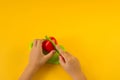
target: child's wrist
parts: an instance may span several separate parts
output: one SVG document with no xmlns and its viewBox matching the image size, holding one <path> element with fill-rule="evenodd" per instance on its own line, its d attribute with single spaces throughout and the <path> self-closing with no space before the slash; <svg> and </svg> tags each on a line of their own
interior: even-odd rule
<svg viewBox="0 0 120 80">
<path fill-rule="evenodd" d="M 34 65 L 32 65 L 28 64 L 27 66 L 27 70 L 29 70 L 31 74 L 33 74 L 37 71 L 37 67 Z"/>
</svg>

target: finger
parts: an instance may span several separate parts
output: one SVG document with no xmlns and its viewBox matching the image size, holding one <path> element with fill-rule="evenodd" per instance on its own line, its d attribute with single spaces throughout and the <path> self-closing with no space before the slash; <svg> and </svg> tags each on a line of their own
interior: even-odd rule
<svg viewBox="0 0 120 80">
<path fill-rule="evenodd" d="M 36 38 L 33 42 L 33 46 L 37 46 L 37 40 Z"/>
<path fill-rule="evenodd" d="M 67 52 L 63 51 L 59 45 L 56 45 L 56 49 L 60 52 L 60 54 L 66 62 L 68 59 L 67 59 L 69 55 L 68 56 Z"/>
<path fill-rule="evenodd" d="M 60 46 L 58 45 L 56 45 L 56 49 L 60 52 L 60 55 L 64 58 L 62 59 L 66 62 L 73 56 L 71 55 L 67 52 L 62 50 Z"/>
<path fill-rule="evenodd" d="M 45 40 L 43 39 L 38 39 L 37 42 L 37 47 L 42 47 L 42 42 Z"/>
<path fill-rule="evenodd" d="M 64 53 L 64 52 L 59 45 L 56 45 L 56 49 L 58 50 L 61 55 L 65 54 Z"/>
<path fill-rule="evenodd" d="M 62 56 L 66 63 L 70 60 L 73 56 L 67 52 L 64 52 Z"/>
<path fill-rule="evenodd" d="M 56 50 L 52 50 L 51 52 L 46 55 L 45 56 L 45 60 L 47 61 L 54 55 L 55 51 Z"/>
<path fill-rule="evenodd" d="M 66 60 L 61 54 L 60 56 L 65 63 L 66 61 Z"/>
<path fill-rule="evenodd" d="M 68 52 L 66 50 L 64 53 L 64 56 L 71 57 L 73 56 Z"/>
<path fill-rule="evenodd" d="M 65 63 L 62 57 L 60 55 L 59 58 L 59 62 L 63 67 L 65 64 Z"/>
</svg>

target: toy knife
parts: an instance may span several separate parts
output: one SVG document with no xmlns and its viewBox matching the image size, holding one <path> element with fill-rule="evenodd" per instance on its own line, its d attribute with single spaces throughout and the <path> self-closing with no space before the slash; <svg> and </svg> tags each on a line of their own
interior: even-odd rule
<svg viewBox="0 0 120 80">
<path fill-rule="evenodd" d="M 56 48 L 56 44 L 51 40 L 52 39 L 47 36 L 44 37 L 51 42 L 55 49 L 58 55 L 60 55 L 60 53 Z"/>
</svg>

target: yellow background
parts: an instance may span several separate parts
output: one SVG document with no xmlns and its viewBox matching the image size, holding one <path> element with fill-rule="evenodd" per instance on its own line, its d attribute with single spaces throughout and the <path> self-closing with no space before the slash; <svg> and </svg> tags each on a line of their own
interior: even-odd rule
<svg viewBox="0 0 120 80">
<path fill-rule="evenodd" d="M 60 44 L 64 45 L 65 48 L 80 60 L 82 69 L 86 76 L 88 80 L 120 80 L 120 1 L 114 0 L 40 0 L 0 0 L 0 80 L 17 80 L 24 69 L 28 62 L 29 54 L 29 45 L 32 41 L 33 40 L 37 38 L 44 38 L 45 35 L 53 36 L 57 39 Z M 33 80 L 72 80 L 70 76 L 58 65 L 46 65 L 42 70 L 38 71 L 33 78 Z"/>
</svg>

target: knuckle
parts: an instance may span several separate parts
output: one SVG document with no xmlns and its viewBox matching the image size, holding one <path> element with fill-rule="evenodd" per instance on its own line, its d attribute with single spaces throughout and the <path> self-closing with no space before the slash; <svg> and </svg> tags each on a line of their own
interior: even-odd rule
<svg viewBox="0 0 120 80">
<path fill-rule="evenodd" d="M 78 61 L 79 60 L 75 57 L 74 56 L 74 61 Z"/>
<path fill-rule="evenodd" d="M 68 62 L 72 62 L 73 61 L 72 57 L 68 57 Z"/>
<path fill-rule="evenodd" d="M 69 64 L 73 64 L 74 62 L 75 61 L 71 59 L 69 60 L 68 61 Z"/>
<path fill-rule="evenodd" d="M 77 58 L 73 56 L 72 57 L 75 61 Z"/>
<path fill-rule="evenodd" d="M 69 52 L 65 51 L 64 52 L 65 54 L 69 54 Z"/>
</svg>

